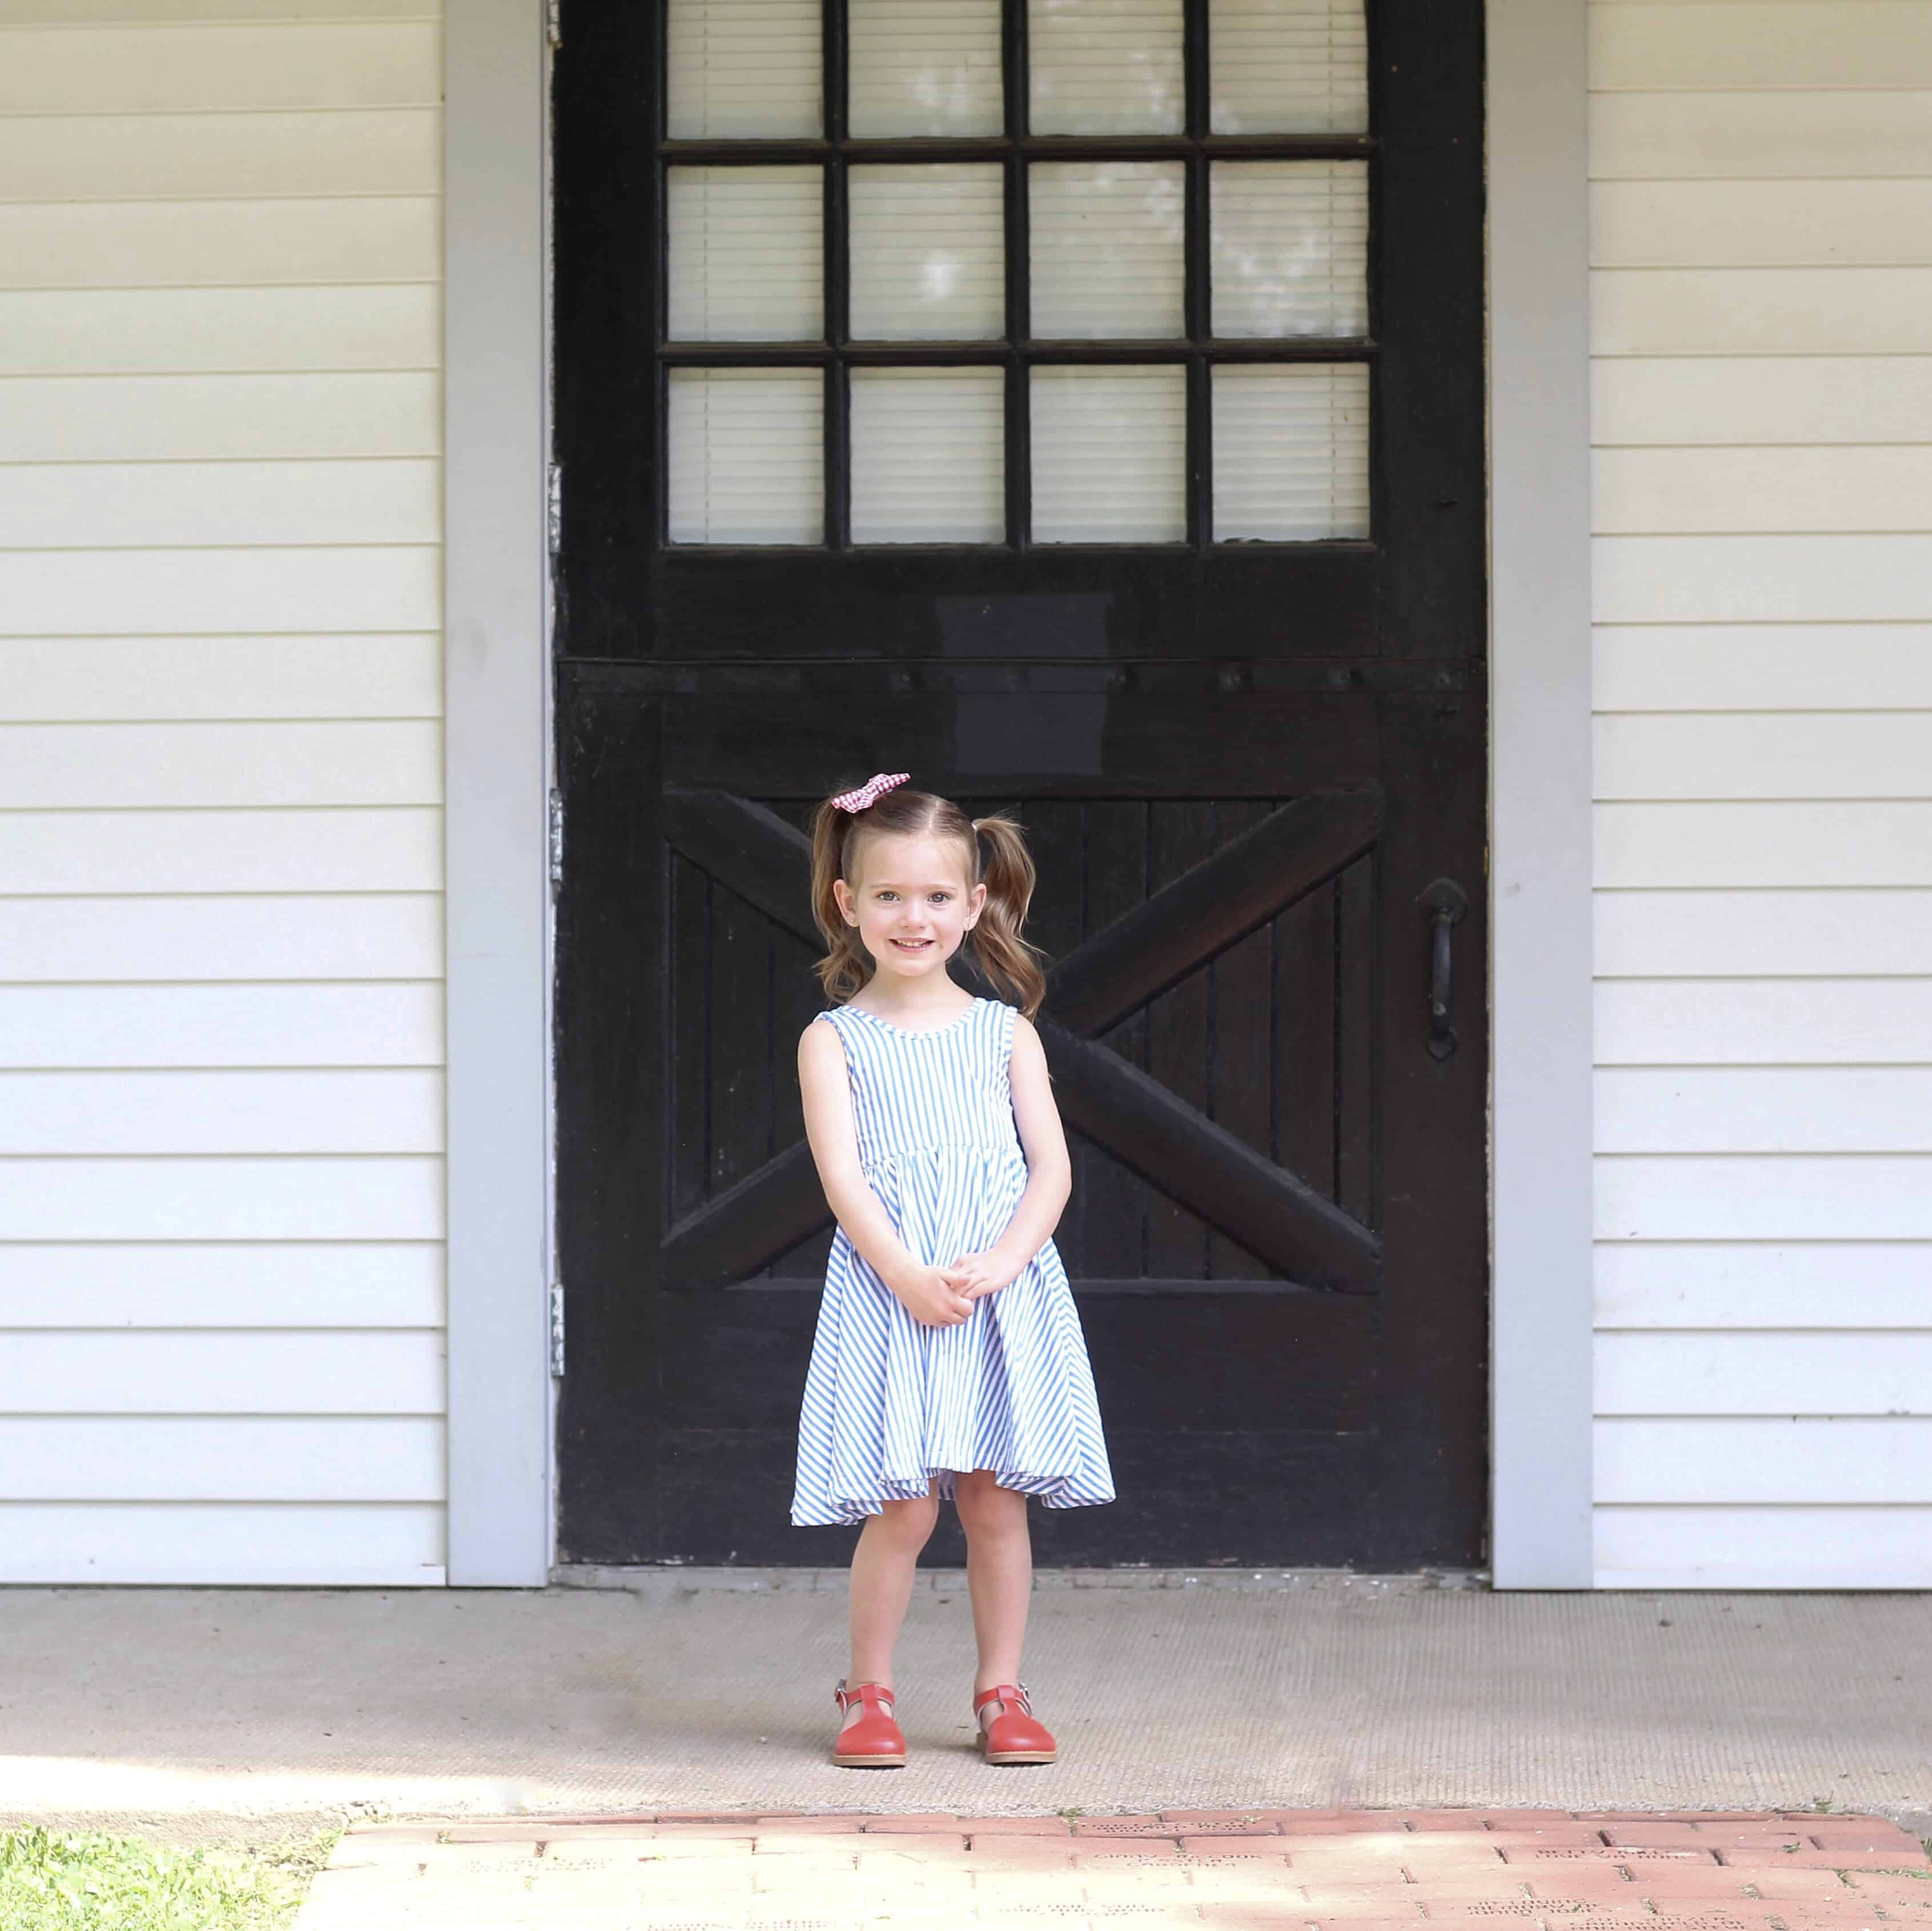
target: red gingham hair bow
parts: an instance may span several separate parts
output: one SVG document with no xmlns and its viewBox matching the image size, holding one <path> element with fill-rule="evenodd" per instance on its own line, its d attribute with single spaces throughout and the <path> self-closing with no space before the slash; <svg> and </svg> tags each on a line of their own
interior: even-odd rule
<svg viewBox="0 0 1932 1931">
<path fill-rule="evenodd" d="M 872 806 L 881 796 L 908 781 L 910 773 L 878 773 L 861 786 L 834 796 L 830 802 L 835 807 L 849 814 L 856 814 Z"/>
</svg>

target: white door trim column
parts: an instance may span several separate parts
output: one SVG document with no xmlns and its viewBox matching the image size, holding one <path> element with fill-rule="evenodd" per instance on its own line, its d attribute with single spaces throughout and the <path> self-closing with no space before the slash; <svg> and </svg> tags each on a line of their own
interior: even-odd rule
<svg viewBox="0 0 1932 1931">
<path fill-rule="evenodd" d="M 541 1586 L 548 1581 L 550 1550 L 548 1275 L 546 318 L 546 45 L 542 0 L 450 0 L 445 13 L 445 477 L 446 850 L 448 1102 L 448 1579 L 452 1585 Z"/>
<path fill-rule="evenodd" d="M 546 82 L 541 0 L 460 0 L 446 18 L 446 639 L 449 1069 L 449 1576 L 457 1584 L 541 1584 L 550 1564 L 550 1423 L 546 1342 L 547 912 L 544 873 L 548 739 L 544 478 Z M 1590 657 L 1585 0 L 1489 0 L 1488 37 L 1492 754 L 1492 1565 L 1499 1588 L 1588 1588 L 1591 1584 Z"/>
<path fill-rule="evenodd" d="M 1492 1570 L 1498 1588 L 1585 1588 L 1592 1586 L 1592 1056 L 1590 525 L 1586 7 L 1584 0 L 1488 0 L 1487 104 L 1491 537 Z"/>
</svg>

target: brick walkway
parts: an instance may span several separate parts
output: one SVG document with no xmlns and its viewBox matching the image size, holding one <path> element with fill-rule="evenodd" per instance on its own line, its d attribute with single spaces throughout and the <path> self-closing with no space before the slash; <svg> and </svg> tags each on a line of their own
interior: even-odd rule
<svg viewBox="0 0 1932 1931">
<path fill-rule="evenodd" d="M 1932 1924 L 1932 1866 L 1921 1843 L 1882 1819 L 1812 1813 L 1570 1813 L 1558 1810 L 1318 1812 L 1259 1810 L 1073 1817 L 686 1813 L 602 1820 L 373 1826 L 345 1834 L 301 1915 L 296 1931 L 854 1931 L 856 1927 L 1223 1927 L 1223 1931 L 1353 1931 L 1420 1924 L 1551 1926 L 1563 1931 L 1784 1931 Z"/>
</svg>

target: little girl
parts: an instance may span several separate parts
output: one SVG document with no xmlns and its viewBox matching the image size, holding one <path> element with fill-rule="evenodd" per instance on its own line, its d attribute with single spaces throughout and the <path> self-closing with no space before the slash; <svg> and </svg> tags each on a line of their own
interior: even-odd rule
<svg viewBox="0 0 1932 1931">
<path fill-rule="evenodd" d="M 814 828 L 813 913 L 829 948 L 819 973 L 834 1006 L 805 1029 L 798 1057 L 807 1135 L 837 1225 L 803 1397 L 794 1524 L 864 1524 L 851 1564 L 850 1670 L 834 1693 L 844 1714 L 832 1761 L 854 1768 L 903 1766 L 908 1746 L 893 1715 L 892 1658 L 921 1552 L 944 1498 L 954 1501 L 965 1533 L 978 1657 L 974 1707 L 986 1759 L 992 1764 L 1052 1763 L 1058 1751 L 1018 1677 L 1032 1576 L 1026 1498 L 1063 1508 L 1112 1501 L 1112 1477 L 1080 1323 L 1052 1235 L 1069 1195 L 1071 1170 L 1040 1041 L 1031 1024 L 1045 979 L 1021 931 L 1035 880 L 1019 826 L 1004 817 L 971 820 L 951 801 L 902 787 L 904 774 L 883 774 L 820 805 Z M 968 937 L 985 976 L 1021 1007 L 970 996 L 948 975 L 947 962 Z"/>
</svg>

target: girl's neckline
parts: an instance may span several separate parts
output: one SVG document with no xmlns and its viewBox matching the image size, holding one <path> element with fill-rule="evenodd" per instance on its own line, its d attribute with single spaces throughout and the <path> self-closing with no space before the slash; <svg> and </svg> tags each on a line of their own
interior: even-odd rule
<svg viewBox="0 0 1932 1931">
<path fill-rule="evenodd" d="M 984 1001 L 976 997 L 952 1020 L 935 1027 L 911 1028 L 899 1026 L 865 1009 L 848 1003 L 843 1009 L 856 1014 L 890 1031 L 909 1037 L 930 1036 L 949 1032 L 964 1022 Z"/>
</svg>

